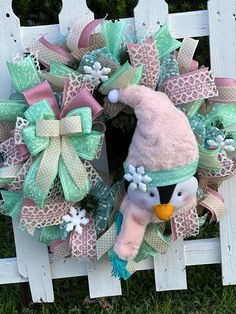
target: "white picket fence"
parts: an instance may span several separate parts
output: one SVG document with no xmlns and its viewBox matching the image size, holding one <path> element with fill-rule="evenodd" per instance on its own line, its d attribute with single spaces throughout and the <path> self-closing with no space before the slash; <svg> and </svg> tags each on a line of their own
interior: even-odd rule
<svg viewBox="0 0 236 314">
<path fill-rule="evenodd" d="M 111 266 L 106 256 L 97 262 L 86 264 L 71 258 L 51 262 L 47 247 L 37 242 L 37 233 L 34 238 L 18 229 L 18 224 L 14 222 L 13 226 L 17 257 L 15 258 L 0 259 L 0 284 L 19 283 L 29 281 L 33 302 L 54 302 L 54 296 L 52 279 L 84 276 L 88 276 L 90 298 L 96 297 L 122 295 L 120 280 L 111 277 Z M 211 66 L 216 76 L 236 78 L 236 0 L 208 0 L 208 10 L 172 14 L 168 14 L 168 4 L 163 0 L 140 0 L 134 11 L 134 18 L 127 19 L 129 23 L 135 27 L 137 31 L 144 27 L 159 27 L 167 22 L 172 35 L 176 38 L 209 36 L 210 44 Z M 220 238 L 185 241 L 179 240 L 172 245 L 167 254 L 146 260 L 138 264 L 138 270 L 154 269 L 154 277 L 157 291 L 187 289 L 186 266 L 221 263 L 222 267 L 222 277 L 223 285 L 231 285 L 236 284 L 236 178 L 232 178 L 222 185 L 221 191 L 224 196 L 228 211 L 226 216 L 220 223 Z M 59 25 L 52 25 L 28 27 L 21 27 L 19 19 L 13 13 L 11 0 L 0 0 L 0 40 L 1 44 L 0 55 L 0 99 L 7 99 L 12 89 L 5 61 L 10 61 L 14 53 L 21 52 L 31 44 L 32 40 L 45 35 L 49 41 L 54 42 L 59 38 L 60 34 L 66 33 L 71 25 L 79 18 L 82 28 L 95 17 L 88 8 L 85 0 L 63 0 L 63 8 L 59 15 Z M 105 153 L 98 166 L 103 170 L 107 170 Z"/>
</svg>

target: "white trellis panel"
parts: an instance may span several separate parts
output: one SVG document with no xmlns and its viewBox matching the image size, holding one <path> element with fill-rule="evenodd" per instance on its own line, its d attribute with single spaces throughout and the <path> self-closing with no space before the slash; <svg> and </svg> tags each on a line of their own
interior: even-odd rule
<svg viewBox="0 0 236 314">
<path fill-rule="evenodd" d="M 15 15 L 12 9 L 11 5 L 12 1 L 8 0 L 0 0 L 0 30 L 1 28 L 0 37 L 1 46 L 0 55 L 0 75 L 1 79 L 0 81 L 1 87 L 0 96 L 4 99 L 8 98 L 11 92 L 11 82 L 8 73 L 6 62 L 11 60 L 14 53 L 21 53 L 22 49 L 21 47 L 20 32 L 20 23 L 19 19 Z"/>
<path fill-rule="evenodd" d="M 156 287 L 156 291 L 176 290 L 187 289 L 187 283 L 185 262 L 184 249 L 184 241 L 180 239 L 171 243 L 169 249 L 167 253 L 154 258 L 154 268 Z"/>
<path fill-rule="evenodd" d="M 211 66 L 216 77 L 228 77 L 236 79 L 236 1 L 234 0 L 221 1 L 217 0 L 209 0 L 208 3 L 209 17 L 210 39 Z M 220 236 L 222 260 L 222 277 L 224 285 L 236 284 L 236 205 L 236 176 L 228 180 L 222 184 L 221 191 L 223 194 L 228 212 L 220 223 Z"/>
<path fill-rule="evenodd" d="M 29 234 L 21 232 L 18 228 L 18 224 L 14 222 L 14 236 L 18 260 L 18 266 L 19 274 L 28 279 L 31 287 L 32 297 L 35 302 L 52 302 L 54 298 L 52 285 L 51 274 L 48 256 L 47 247 L 38 245 L 36 238 L 32 238 Z M 0 52 L 1 89 L 0 94 L 1 99 L 7 99 L 10 94 L 12 89 L 6 64 L 6 61 L 10 61 L 15 53 L 21 53 L 22 49 L 19 19 L 14 14 L 12 7 L 12 1 L 8 0 L 0 0 L 0 23 L 1 27 L 0 38 L 2 43 L 4 43 Z"/>
<path fill-rule="evenodd" d="M 137 5 L 134 9 L 135 25 L 138 36 L 141 32 L 141 35 L 145 29 L 148 33 L 149 32 L 153 29 L 153 31 L 157 31 L 161 26 L 167 22 L 168 22 L 168 7 L 167 3 L 163 0 L 139 0 L 138 4 Z"/>
<path fill-rule="evenodd" d="M 29 282 L 34 302 L 52 302 L 54 298 L 53 294 L 52 279 L 80 276 L 88 276 L 90 296 L 95 297 L 121 295 L 120 281 L 111 277 L 111 267 L 106 256 L 100 261 L 90 264 L 82 263 L 73 258 L 52 261 L 48 254 L 47 247 L 37 242 L 37 234 L 34 238 L 18 229 L 18 224 L 14 222 L 14 231 L 16 246 L 17 258 L 0 259 L 0 284 L 6 283 Z M 138 35 L 145 29 L 149 31 L 157 29 L 167 21 L 172 36 L 176 38 L 210 36 L 211 59 L 212 67 L 216 76 L 228 76 L 236 79 L 236 31 L 236 0 L 209 0 L 208 10 L 180 13 L 168 14 L 168 6 L 164 0 L 140 0 L 134 11 L 134 19 L 128 19 L 131 26 L 135 25 Z M 195 265 L 222 263 L 223 284 L 236 284 L 236 216 L 235 212 L 236 202 L 235 190 L 236 178 L 232 178 L 223 185 L 221 190 L 225 197 L 226 205 L 229 210 L 227 215 L 220 224 L 220 239 L 209 239 L 185 241 L 180 240 L 170 247 L 169 251 L 166 255 L 148 259 L 137 264 L 137 270 L 154 269 L 155 280 L 157 291 L 181 289 L 186 289 L 186 266 Z M 32 40 L 45 36 L 50 42 L 55 43 L 60 38 L 61 34 L 66 34 L 73 23 L 79 19 L 82 28 L 95 17 L 88 8 L 85 0 L 63 0 L 63 6 L 59 16 L 60 25 L 51 25 L 28 27 L 20 27 L 19 19 L 14 15 L 11 6 L 11 0 L 0 0 L 0 39 L 2 43 L 0 53 L 0 99 L 7 99 L 11 92 L 11 85 L 5 61 L 10 61 L 13 53 L 21 52 L 32 44 Z M 97 162 L 96 167 L 107 173 L 107 160 L 104 146 L 101 160 Z"/>
<path fill-rule="evenodd" d="M 94 15 L 93 12 L 91 12 L 87 6 L 86 0 L 63 0 L 63 6 L 61 11 L 59 15 L 60 33 L 62 34 L 66 34 L 71 26 L 72 25 L 76 22 L 79 21 L 81 22 L 79 24 L 81 28 L 82 30 L 86 25 L 87 24 L 94 19 Z"/>
<path fill-rule="evenodd" d="M 13 221 L 13 227 L 15 239 L 16 248 L 18 267 L 19 274 L 25 278 L 28 278 L 29 283 L 31 291 L 33 302 L 54 302 L 54 296 L 52 283 L 51 270 L 49 261 L 48 248 L 43 244 L 37 241 L 38 235 L 38 231 L 34 237 L 30 236 L 27 232 L 23 232 L 20 230 L 18 222 Z"/>
</svg>

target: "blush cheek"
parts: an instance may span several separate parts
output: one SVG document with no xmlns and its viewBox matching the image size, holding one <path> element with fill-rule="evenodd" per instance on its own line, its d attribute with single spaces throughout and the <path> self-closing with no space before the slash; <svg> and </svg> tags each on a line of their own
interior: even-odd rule
<svg viewBox="0 0 236 314">
<path fill-rule="evenodd" d="M 146 205 L 147 204 L 145 199 L 141 199 L 139 202 L 140 207 L 143 207 L 143 209 Z"/>
<path fill-rule="evenodd" d="M 186 203 L 190 200 L 190 196 L 186 196 L 183 198 L 183 202 Z"/>
</svg>

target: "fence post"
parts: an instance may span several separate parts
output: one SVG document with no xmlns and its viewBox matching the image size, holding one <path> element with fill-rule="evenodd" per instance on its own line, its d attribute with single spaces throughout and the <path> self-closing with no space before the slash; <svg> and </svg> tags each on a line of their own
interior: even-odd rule
<svg viewBox="0 0 236 314">
<path fill-rule="evenodd" d="M 14 53 L 21 53 L 22 49 L 20 35 L 20 23 L 19 19 L 15 15 L 12 9 L 12 0 L 0 0 L 0 29 L 1 27 L 0 38 L 1 45 L 0 54 L 0 80 L 1 84 L 0 95 L 1 99 L 7 99 L 11 92 L 11 83 L 8 72 L 6 61 L 10 61 Z"/>
<path fill-rule="evenodd" d="M 236 41 L 236 9 L 235 0 L 220 1 L 218 0 L 209 0 L 208 2 L 210 42 L 211 66 L 216 77 L 228 77 L 236 79 L 236 55 L 235 51 Z M 220 190 L 225 199 L 226 207 L 228 211 L 226 215 L 220 223 L 220 237 L 222 264 L 222 275 L 223 285 L 229 285 L 236 284 L 236 210 L 236 192 L 235 194 L 236 186 L 236 178 L 235 176 L 224 182 L 221 187 Z"/>
<path fill-rule="evenodd" d="M 61 11 L 59 14 L 59 18 L 60 30 L 61 34 L 66 34 L 71 26 L 76 22 L 78 22 L 78 29 L 81 30 L 91 21 L 94 19 L 94 15 L 92 11 L 91 12 L 87 6 L 86 0 L 62 0 L 63 6 Z"/>
<path fill-rule="evenodd" d="M 51 302 L 54 300 L 51 276 L 51 272 L 48 255 L 48 251 L 46 246 L 39 245 L 37 238 L 19 230 L 19 226 L 17 222 L 13 222 L 14 230 L 14 235 L 16 247 L 18 270 L 21 275 L 29 280 L 32 296 L 34 302 Z M 0 80 L 1 84 L 0 95 L 1 99 L 8 99 L 9 95 L 11 94 L 12 88 L 11 82 L 7 68 L 6 61 L 11 61 L 14 53 L 22 53 L 22 48 L 20 32 L 20 21 L 15 15 L 12 9 L 12 0 L 0 0 L 0 25 L 1 29 L 0 36 L 0 42 L 2 43 L 0 51 Z"/>
<path fill-rule="evenodd" d="M 154 259 L 154 270 L 156 287 L 157 291 L 167 290 L 186 289 L 187 285 L 185 264 L 184 251 L 184 244 L 183 240 L 180 240 L 174 244 L 176 245 L 171 246 L 168 252 L 164 255 L 160 255 Z M 167 3 L 163 0 L 140 0 L 134 10 L 135 24 L 137 34 L 142 36 L 143 31 L 146 32 L 153 32 L 158 30 L 163 24 L 168 23 L 168 7 Z"/>
</svg>

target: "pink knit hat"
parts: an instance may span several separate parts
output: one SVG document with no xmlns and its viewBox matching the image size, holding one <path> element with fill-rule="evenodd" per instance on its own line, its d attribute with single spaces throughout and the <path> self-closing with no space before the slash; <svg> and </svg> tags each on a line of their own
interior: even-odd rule
<svg viewBox="0 0 236 314">
<path fill-rule="evenodd" d="M 140 166 L 144 166 L 147 172 L 155 173 L 155 177 L 159 176 L 160 180 L 154 180 L 151 182 L 157 186 L 163 185 L 174 184 L 185 180 L 193 175 L 196 171 L 199 156 L 198 153 L 198 145 L 188 120 L 184 113 L 175 107 L 168 97 L 164 93 L 158 92 L 144 86 L 139 86 L 133 85 L 117 91 L 110 91 L 109 98 L 111 102 L 119 101 L 133 108 L 138 119 L 136 127 L 125 164 L 131 165 L 136 167 Z M 163 181 L 163 174 L 167 181 Z"/>
</svg>

